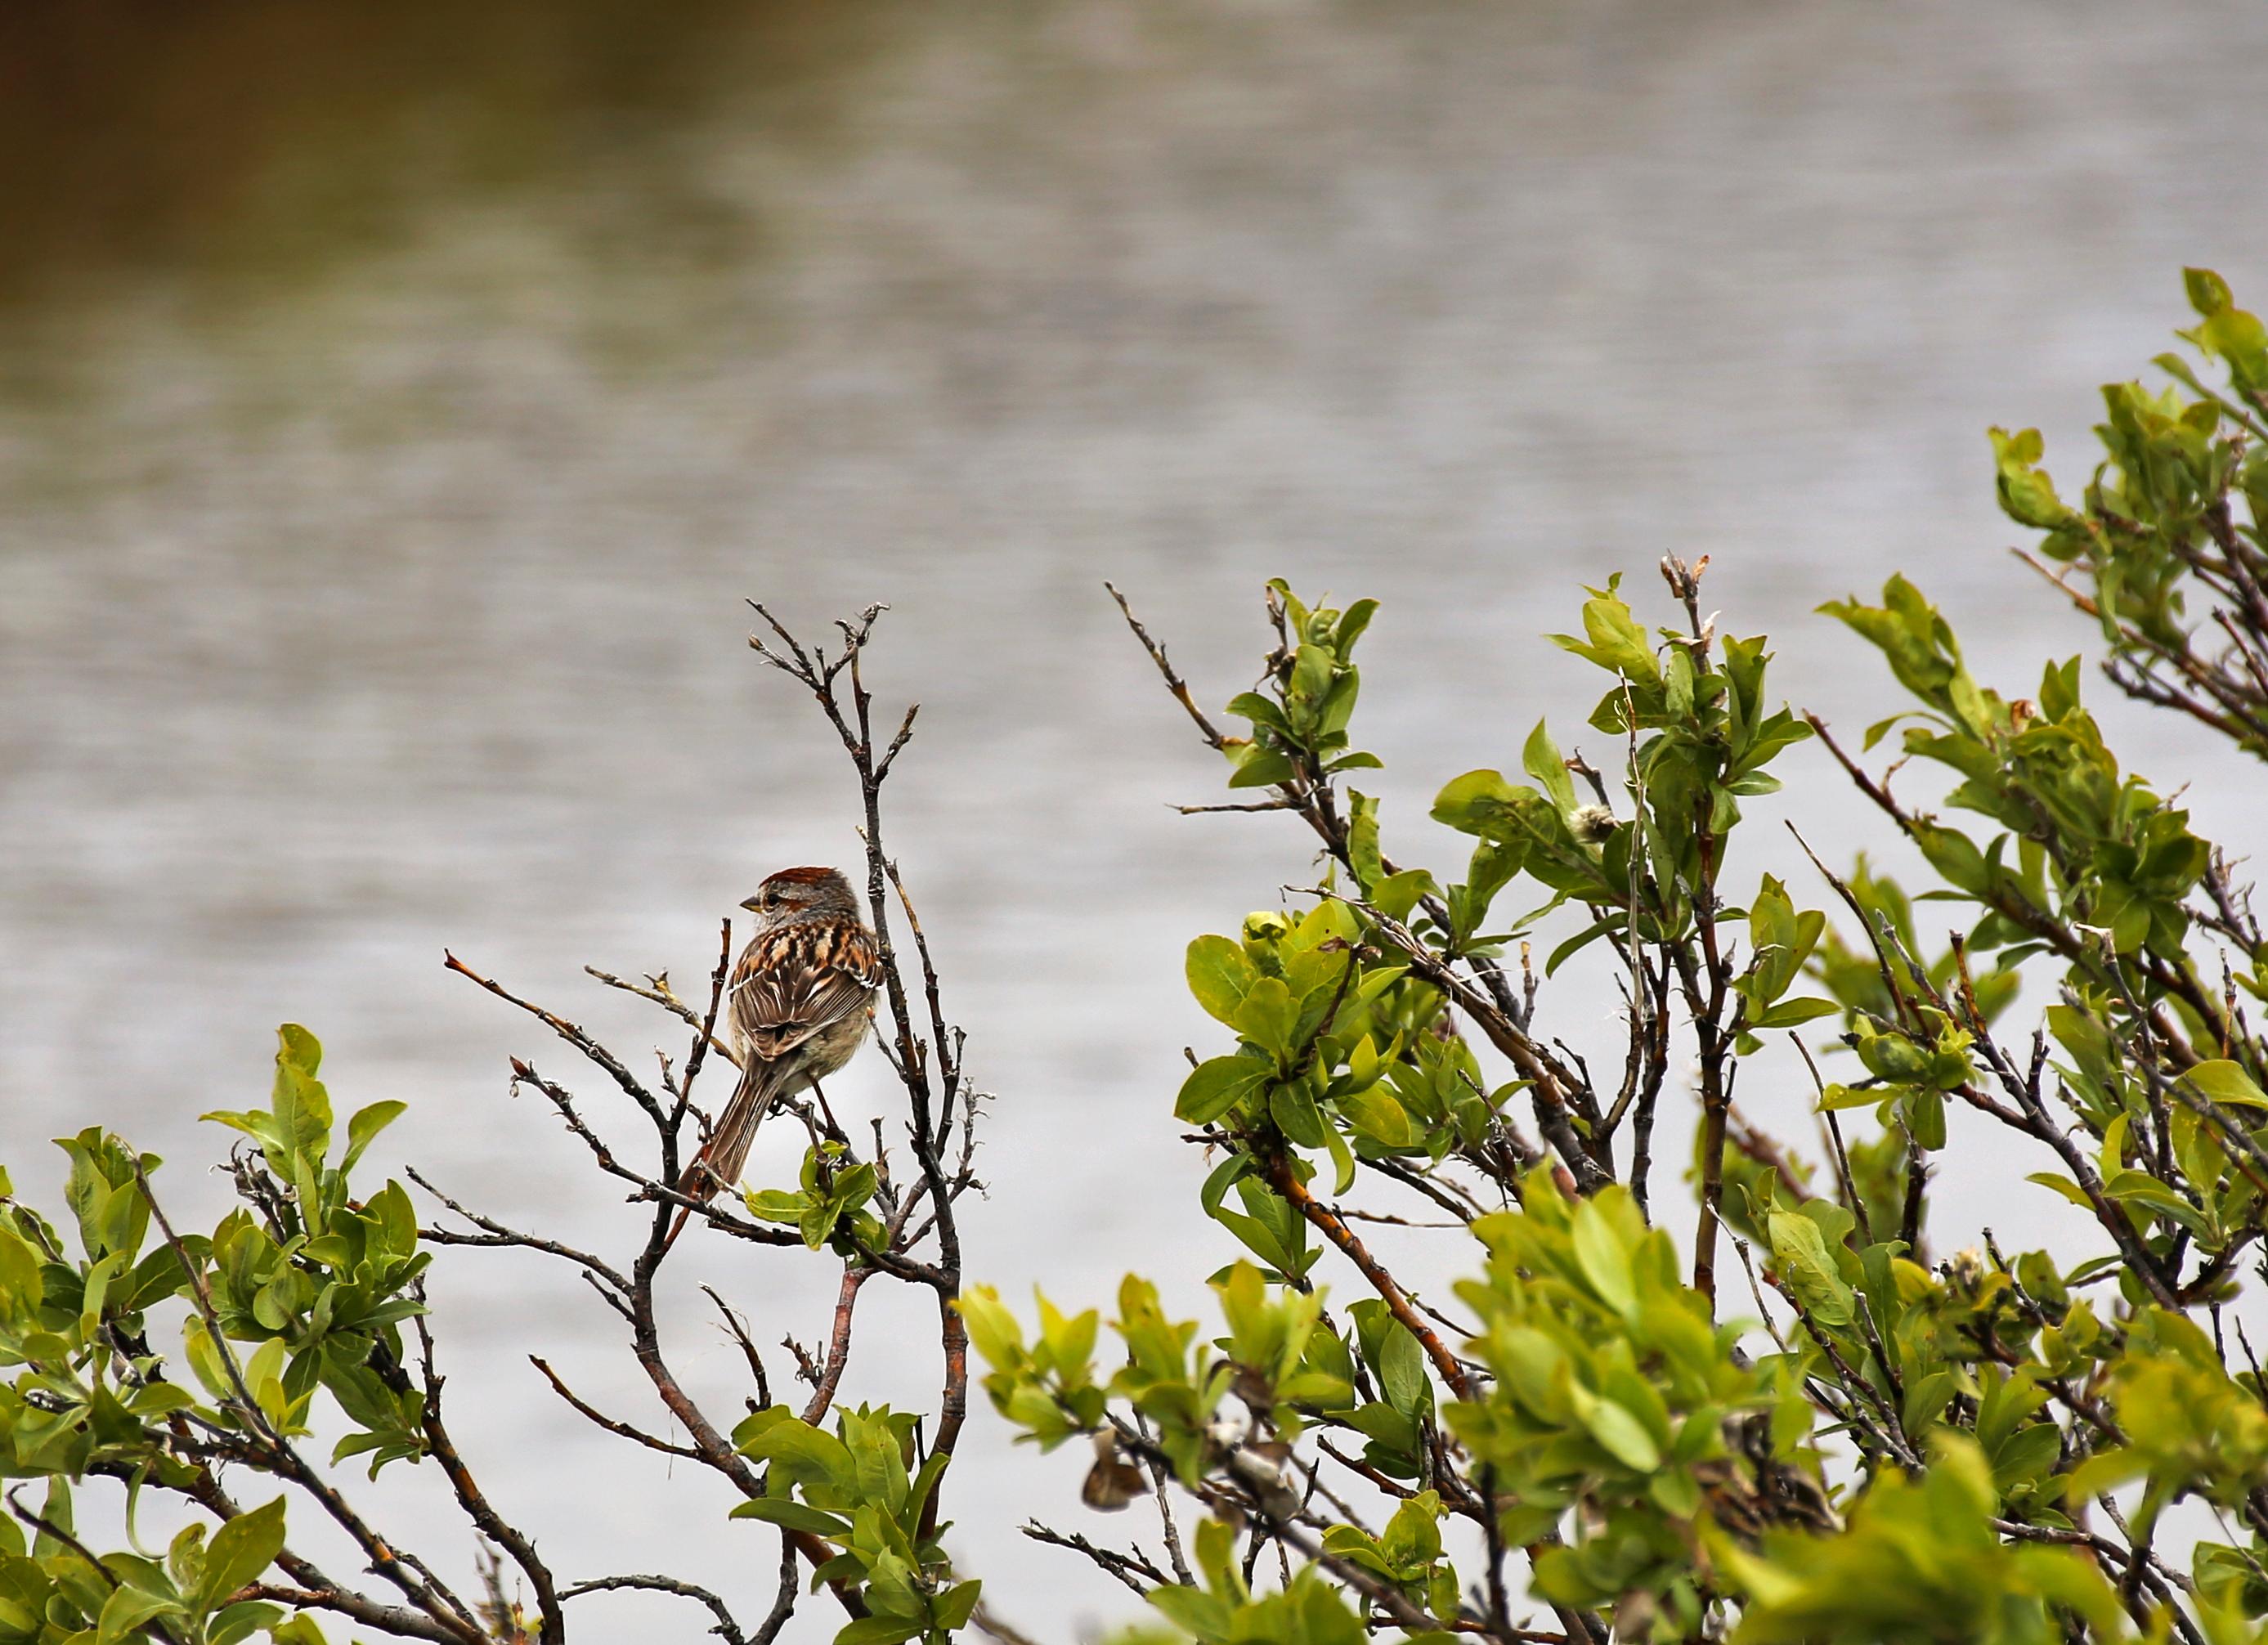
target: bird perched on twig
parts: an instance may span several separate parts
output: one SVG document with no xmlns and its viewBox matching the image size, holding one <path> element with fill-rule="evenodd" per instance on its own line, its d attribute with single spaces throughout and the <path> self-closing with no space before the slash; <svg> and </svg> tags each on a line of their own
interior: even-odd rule
<svg viewBox="0 0 2268 1645">
<path fill-rule="evenodd" d="M 725 1012 L 742 1067 L 740 1082 L 702 1148 L 675 1184 L 679 1191 L 703 1200 L 735 1184 L 758 1125 L 780 1099 L 815 1084 L 843 1067 L 858 1051 L 871 1027 L 874 995 L 883 978 L 876 939 L 859 918 L 856 896 L 843 874 L 831 867 L 802 867 L 775 872 L 742 906 L 757 916 L 756 932 L 739 956 L 729 980 Z M 668 1235 L 673 1243 L 692 1212 L 683 1210 Z"/>
</svg>

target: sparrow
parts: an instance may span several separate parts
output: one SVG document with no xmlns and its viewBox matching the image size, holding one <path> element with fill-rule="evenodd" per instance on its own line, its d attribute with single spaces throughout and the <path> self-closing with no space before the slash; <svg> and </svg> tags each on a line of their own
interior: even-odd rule
<svg viewBox="0 0 2268 1645">
<path fill-rule="evenodd" d="M 728 985 L 725 1013 L 741 1066 L 740 1081 L 701 1149 L 674 1184 L 680 1192 L 702 1200 L 735 1185 L 757 1126 L 780 1099 L 812 1086 L 842 1068 L 859 1049 L 871 1028 L 874 998 L 882 978 L 877 940 L 859 917 L 856 895 L 842 873 L 831 867 L 801 867 L 775 872 L 740 906 L 756 915 L 756 931 L 736 961 Z M 682 1210 L 666 1243 L 673 1244 L 692 1212 Z"/>
</svg>

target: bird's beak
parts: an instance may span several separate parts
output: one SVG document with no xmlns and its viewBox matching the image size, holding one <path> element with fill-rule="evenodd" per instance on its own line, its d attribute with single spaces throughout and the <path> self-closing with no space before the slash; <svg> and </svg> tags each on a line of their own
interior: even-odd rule
<svg viewBox="0 0 2268 1645">
<path fill-rule="evenodd" d="M 760 904 L 758 898 L 753 896 L 743 901 L 739 906 L 742 909 L 751 912 L 756 912 L 761 911 Z"/>
</svg>

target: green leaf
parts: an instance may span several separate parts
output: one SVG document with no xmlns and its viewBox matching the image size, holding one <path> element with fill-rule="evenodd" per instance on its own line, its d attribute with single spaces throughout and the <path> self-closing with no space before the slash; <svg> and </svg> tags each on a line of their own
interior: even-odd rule
<svg viewBox="0 0 2268 1645">
<path fill-rule="evenodd" d="M 1278 977 L 1264 977 L 1253 983 L 1234 1014 L 1233 1026 L 1249 1042 L 1280 1057 L 1292 1050 L 1292 1030 L 1298 1016 L 1298 1006 L 1285 983 Z"/>
<path fill-rule="evenodd" d="M 1381 853 L 1376 799 L 1351 789 L 1347 796 L 1349 814 L 1346 832 L 1347 857 L 1359 885 L 1367 895 L 1385 878 Z"/>
<path fill-rule="evenodd" d="M 1800 997 L 1781 1001 L 1756 1019 L 1749 1026 L 1756 1029 L 1790 1027 L 1839 1012 L 1843 1007 L 1834 1001 L 1816 997 Z"/>
<path fill-rule="evenodd" d="M 1535 779 L 1563 814 L 1571 814 L 1576 809 L 1576 799 L 1572 778 L 1557 746 L 1548 732 L 1546 722 L 1539 719 L 1524 746 L 1522 759 L 1524 771 Z"/>
<path fill-rule="evenodd" d="M 1371 897 L 1372 904 L 1392 920 L 1403 921 L 1424 897 L 1429 895 L 1439 895 L 1439 889 L 1431 873 L 1424 869 L 1407 869 L 1385 877 L 1372 889 Z"/>
<path fill-rule="evenodd" d="M 793 1225 L 800 1223 L 807 1204 L 806 1196 L 796 1191 L 771 1189 L 745 1191 L 742 1197 L 744 1205 L 751 1216 L 761 1221 Z"/>
<path fill-rule="evenodd" d="M 27 1316 L 36 1309 L 44 1294 L 40 1258 L 33 1246 L 4 1221 L 0 1221 L 0 1318 L 14 1309 Z"/>
<path fill-rule="evenodd" d="M 1176 1096 L 1174 1117 L 1187 1125 L 1204 1125 L 1219 1118 L 1267 1079 L 1273 1071 L 1270 1064 L 1255 1057 L 1234 1055 L 1210 1059 L 1191 1071 Z"/>
<path fill-rule="evenodd" d="M 1638 1296 L 1630 1258 L 1605 1213 L 1594 1200 L 1585 1199 L 1577 1206 L 1572 1226 L 1572 1243 L 1576 1262 L 1582 1274 L 1608 1306 L 1627 1319 L 1636 1317 Z"/>
<path fill-rule="evenodd" d="M 255 1581 L 275 1561 L 285 1541 L 285 1501 L 281 1495 L 260 1508 L 245 1512 L 222 1524 L 213 1533 L 207 1548 L 204 1571 L 199 1585 L 199 1596 L 206 1609 L 213 1608 L 232 1593 Z"/>
<path fill-rule="evenodd" d="M 408 1109 L 408 1103 L 398 1100 L 387 1100 L 368 1105 L 356 1112 L 348 1122 L 349 1147 L 340 1167 L 341 1171 L 350 1171 L 376 1136 Z"/>
<path fill-rule="evenodd" d="M 746 1501 L 733 1508 L 728 1517 L 758 1519 L 790 1530 L 812 1533 L 839 1541 L 848 1537 L 851 1528 L 849 1520 L 786 1498 L 767 1496 Z"/>
<path fill-rule="evenodd" d="M 1291 727 L 1278 705 L 1267 697 L 1253 692 L 1244 692 L 1232 699 L 1226 706 L 1226 712 L 1246 719 L 1258 727 L 1263 726 L 1283 736 L 1290 737 Z"/>
<path fill-rule="evenodd" d="M 2074 1506 L 2082 1505 L 2096 1496 L 2145 1475 L 2148 1471 L 2148 1458 L 2132 1449 L 2113 1448 L 2096 1452 L 2080 1464 L 2066 1478 L 2064 1500 Z"/>
<path fill-rule="evenodd" d="M 1993 1451 L 1991 1459 L 1996 1483 L 2005 1491 L 2043 1479 L 2060 1457 L 2062 1435 L 2053 1422 L 2039 1422 L 2019 1430 Z"/>
<path fill-rule="evenodd" d="M 1403 965 L 1373 966 L 1365 969 L 1352 992 L 1352 1002 L 1358 1006 L 1368 1005 L 1378 1000 L 1385 992 L 1407 973 L 1409 967 Z"/>
<path fill-rule="evenodd" d="M 799 1420 L 786 1406 L 776 1405 L 754 1413 L 736 1427 L 733 1436 L 742 1453 L 756 1461 L 774 1463 L 798 1484 L 823 1484 L 843 1492 L 856 1488 L 855 1472 L 850 1455 L 841 1440 Z"/>
<path fill-rule="evenodd" d="M 1337 1126 L 1326 1125 L 1323 1131 L 1324 1144 L 1332 1160 L 1334 1169 L 1334 1183 L 1332 1191 L 1335 1196 L 1344 1195 L 1352 1187 L 1357 1171 L 1354 1155 L 1344 1137 Z"/>
<path fill-rule="evenodd" d="M 1611 1398 L 1599 1398 L 1584 1410 L 1581 1420 L 1594 1439 L 1620 1462 L 1638 1472 L 1649 1472 L 1660 1466 L 1661 1456 L 1654 1442 L 1637 1416 Z"/>
<path fill-rule="evenodd" d="M 1025 1347 L 1021 1329 L 1013 1314 L 999 1302 L 997 1291 L 990 1286 L 974 1286 L 966 1290 L 954 1304 L 966 1326 L 969 1339 L 987 1362 L 998 1368 L 1004 1368 L 1020 1360 Z"/>
<path fill-rule="evenodd" d="M 1970 838 L 1959 831 L 1925 821 L 1916 821 L 1910 829 L 1913 841 L 1933 868 L 1953 887 L 1979 899 L 1988 894 L 1991 873 L 1982 852 Z"/>
<path fill-rule="evenodd" d="M 1209 1174 L 1201 1190 L 1200 1199 L 1203 1209 L 1209 1215 L 1219 1207 L 1229 1188 L 1252 1172 L 1256 1163 L 1248 1153 L 1229 1153 Z"/>
<path fill-rule="evenodd" d="M 1292 676 L 1287 695 L 1293 704 L 1318 705 L 1326 695 L 1333 675 L 1335 660 L 1328 651 L 1314 644 L 1300 644 L 1294 653 Z"/>
<path fill-rule="evenodd" d="M 268 1632 L 272 1645 L 321 1645 L 320 1634 L 294 1630 L 287 1634 L 276 1630 L 286 1619 L 283 1606 L 267 1601 L 246 1601 L 223 1608 L 208 1625 L 207 1645 L 238 1645 L 256 1633 Z"/>
<path fill-rule="evenodd" d="M 2084 1209 L 2093 1210 L 2094 1203 L 2076 1182 L 2058 1173 L 2041 1172 L 2028 1175 L 2025 1180 L 2050 1188 Z"/>
<path fill-rule="evenodd" d="M 1431 812 L 1433 819 L 1463 833 L 1500 837 L 1489 831 L 1495 817 L 1512 803 L 1516 791 L 1498 771 L 1484 770 L 1467 772 L 1447 784 L 1438 793 Z"/>
<path fill-rule="evenodd" d="M 1807 1217 L 1775 1210 L 1767 1219 L 1768 1236 L 1781 1278 L 1798 1302 L 1815 1323 L 1831 1328 L 1849 1325 L 1854 1318 L 1852 1293 L 1834 1264 L 1818 1225 Z"/>
<path fill-rule="evenodd" d="M 1270 786 L 1290 783 L 1297 773 L 1290 759 L 1281 753 L 1256 747 L 1248 748 L 1228 785 L 1233 789 Z"/>
<path fill-rule="evenodd" d="M 1387 1404 L 1401 1415 L 1416 1420 L 1431 1405 L 1431 1391 L 1424 1352 L 1413 1333 L 1398 1321 L 1388 1321 L 1379 1339 L 1377 1355 L 1380 1388 Z"/>
<path fill-rule="evenodd" d="M 1582 609 L 1587 642 L 1563 635 L 1550 637 L 1563 648 L 1583 656 L 1609 672 L 1623 675 L 1636 683 L 1651 684 L 1660 680 L 1659 668 L 1643 629 L 1636 623 L 1626 602 L 1611 591 L 1594 593 Z"/>
<path fill-rule="evenodd" d="M 333 1113 L 325 1086 L 317 1077 L 322 1053 L 317 1038 L 300 1025 L 287 1022 L 278 1029 L 279 1047 L 271 1107 L 275 1118 L 279 1147 L 284 1154 L 301 1153 L 319 1162 L 327 1152 Z"/>
<path fill-rule="evenodd" d="M 853 1620 L 838 1632 L 835 1638 L 835 1645 L 896 1645 L 925 1631 L 926 1619 L 896 1614 L 876 1614 Z"/>
<path fill-rule="evenodd" d="M 1943 1094 L 1934 1089 L 1913 1092 L 1901 1105 L 1914 1145 L 1926 1152 L 1935 1152 L 1942 1149 L 1947 1146 L 1946 1103 Z"/>
<path fill-rule="evenodd" d="M 161 1614 L 179 1614 L 180 1608 L 177 1602 L 163 1595 L 144 1591 L 130 1586 L 121 1586 L 112 1590 L 101 1607 L 98 1626 L 93 1636 L 94 1645 L 117 1645 L 144 1632 L 144 1625 Z"/>
<path fill-rule="evenodd" d="M 934 1626 L 947 1632 L 957 1630 L 966 1625 L 981 1594 L 982 1581 L 972 1579 L 956 1584 L 932 1601 Z"/>
<path fill-rule="evenodd" d="M 1326 1126 L 1305 1080 L 1296 1080 L 1278 1084 L 1270 1090 L 1269 1103 L 1270 1116 L 1287 1139 L 1303 1147 L 1320 1147 L 1325 1146 Z"/>
<path fill-rule="evenodd" d="M 1340 616 L 1333 636 L 1333 647 L 1342 663 L 1349 660 L 1356 642 L 1370 623 L 1381 603 L 1374 599 L 1360 598 L 1350 604 Z"/>
<path fill-rule="evenodd" d="M 1438 1524 L 1442 1510 L 1439 1493 L 1429 1490 L 1403 1502 L 1392 1516 L 1380 1541 L 1380 1550 L 1393 1565 L 1404 1570 L 1422 1568 L 1441 1556 L 1443 1545 Z"/>
<path fill-rule="evenodd" d="M 217 1123 L 252 1137 L 266 1145 L 274 1145 L 277 1135 L 272 1116 L 261 1110 L 208 1110 L 198 1115 L 201 1121 Z"/>
<path fill-rule="evenodd" d="M 2268 1098 L 2235 1062 L 2224 1059 L 2211 1059 L 2196 1064 L 2183 1076 L 2209 1100 L 2225 1105 L 2268 1109 Z"/>
<path fill-rule="evenodd" d="M 1254 983 L 1256 973 L 1240 945 L 1226 937 L 1207 934 L 1192 941 L 1187 951 L 1185 970 L 1189 988 L 1199 1005 L 1219 1022 L 1235 1027 L 1236 1013 Z"/>
<path fill-rule="evenodd" d="M 1289 1278 L 1300 1276 L 1307 1264 L 1301 1259 L 1296 1235 L 1287 1236 L 1280 1224 L 1281 1220 L 1266 1214 L 1243 1215 L 1216 1205 L 1209 1213 L 1272 1270 Z M 1255 1205 L 1254 1184 L 1248 1181 L 1238 1184 L 1240 1196 L 1249 1208 L 1263 1209 Z"/>
<path fill-rule="evenodd" d="M 1547 958 L 1543 974 L 1548 978 L 1554 975 L 1561 964 L 1595 941 L 1622 927 L 1626 917 L 1619 911 L 1604 916 L 1555 948 Z"/>
<path fill-rule="evenodd" d="M 1998 492 L 2003 511 L 2020 524 L 2050 531 L 2071 519 L 2071 511 L 2060 501 L 2048 476 L 2035 467 L 2043 449 L 2037 430 L 2027 429 L 2014 436 L 1997 427 L 1988 431 L 1996 455 Z"/>
<path fill-rule="evenodd" d="M 2213 270 L 2198 268 L 2188 268 L 2183 270 L 2185 293 L 2197 314 L 2209 319 L 2234 306 L 2233 293 L 2224 279 Z"/>
<path fill-rule="evenodd" d="M 1149 1603 L 1175 1625 L 1199 1640 L 1219 1641 L 1229 1637 L 1234 1617 L 1226 1600 L 1192 1587 L 1170 1585 L 1152 1589 L 1147 1596 Z"/>
<path fill-rule="evenodd" d="M 1405 1109 L 1381 1088 L 1373 1088 L 1347 1094 L 1336 1099 L 1338 1107 L 1358 1131 L 1387 1147 L 1395 1148 L 1411 1147 L 1417 1136 Z"/>
</svg>

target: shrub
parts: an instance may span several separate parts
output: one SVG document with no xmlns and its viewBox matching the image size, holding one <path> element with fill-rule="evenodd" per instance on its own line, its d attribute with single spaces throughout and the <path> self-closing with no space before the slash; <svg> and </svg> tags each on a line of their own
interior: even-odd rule
<svg viewBox="0 0 2268 1645">
<path fill-rule="evenodd" d="M 357 1160 L 399 1103 L 335 1118 L 311 1035 L 285 1027 L 269 1106 L 210 1117 L 246 1135 L 232 1162 L 241 1204 L 209 1233 L 176 1229 L 151 1186 L 157 1162 L 94 1127 L 69 1140 L 63 1217 L 46 1217 L 0 1184 L 0 1414 L 11 1520 L 0 1520 L 0 1641 L 320 1639 L 320 1623 L 431 1641 L 560 1640 L 577 1595 L 627 1587 L 698 1606 L 727 1641 L 774 1639 L 812 1587 L 843 1645 L 1013 1633 L 939 1541 L 972 1371 L 999 1416 L 1040 1446 L 1093 1445 L 1087 1508 L 1155 1513 L 1152 1545 L 1032 1526 L 1146 1597 L 1162 1630 L 1219 1644 L 1467 1634 L 1501 1641 L 2251 1640 L 2268 1610 L 2268 1397 L 2242 1314 L 2268 1221 L 2268 1048 L 2249 1024 L 2268 956 L 2245 887 L 2174 798 L 2121 766 L 2082 702 L 2079 660 L 2049 664 L 2029 699 L 1975 679 L 1947 619 L 1904 578 L 1825 609 L 1881 653 L 1904 703 L 1851 747 L 1773 697 L 1765 641 L 1716 632 L 1695 567 L 1668 559 L 1668 626 L 1649 627 L 1616 580 L 1592 592 L 1560 647 L 1602 675 L 1591 728 L 1618 753 L 1602 771 L 1535 726 L 1513 775 L 1476 770 L 1442 786 L 1432 815 L 1473 842 L 1460 866 L 1391 858 L 1353 728 L 1369 601 L 1323 609 L 1272 584 L 1258 685 L 1211 715 L 1129 609 L 1128 621 L 1200 737 L 1227 760 L 1232 808 L 1291 813 L 1319 848 L 1314 891 L 1189 945 L 1187 985 L 1219 1029 L 1174 1098 L 1174 1117 L 1214 1161 L 1197 1204 L 1249 1253 L 1211 1278 L 1217 1320 L 1175 1319 L 1149 1280 L 1129 1276 L 1114 1309 L 1020 1311 L 963 1277 L 957 1219 L 972 1176 L 977 1099 L 910 901 L 883 843 L 880 794 L 914 721 L 880 739 L 859 670 L 875 611 L 812 649 L 770 619 L 757 652 L 815 697 L 860 778 L 872 916 L 885 941 L 882 1044 L 905 1094 L 905 1157 L 861 1148 L 814 1103 L 799 1183 L 699 1206 L 674 1187 L 697 1128 L 732 933 L 704 1001 L 600 974 L 680 1018 L 688 1049 L 650 1083 L 572 1022 L 485 979 L 603 1074 L 608 1110 L 519 1059 L 512 1070 L 652 1215 L 643 1243 L 612 1258 L 506 1226 L 431 1189 L 354 1184 Z M 2268 754 L 2268 343 L 2216 276 L 2191 271 L 2192 343 L 2225 385 L 2167 356 L 2171 388 L 2109 387 L 2104 461 L 2073 505 L 2042 470 L 2038 434 L 1994 432 L 2001 499 L 2059 589 L 2101 623 L 2113 684 Z M 778 1582 L 765 1616 L 666 1575 L 559 1580 L 475 1475 L 448 1427 L 421 1295 L 435 1246 L 541 1252 L 585 1272 L 685 1439 L 668 1441 L 552 1387 L 601 1427 L 720 1476 L 779 1538 Z M 778 1398 L 740 1319 L 753 1413 L 729 1427 L 686 1393 L 654 1318 L 671 1221 L 690 1206 L 709 1236 L 833 1255 L 843 1284 L 800 1403 Z M 1814 738 L 1927 867 L 1916 887 L 1798 848 L 1752 886 L 1727 883 L 1728 842 L 1769 808 L 1783 755 Z M 2094 1231 L 2083 1252 L 1955 1248 L 1928 1221 L 1954 1105 L 1989 1118 Z M 934 1298 L 940 1396 L 928 1413 L 849 1405 L 843 1390 L 858 1297 L 879 1281 Z M 435 1467 L 490 1558 L 470 1598 L 351 1504 L 340 1465 Z M 180 1500 L 198 1516 L 160 1555 L 90 1547 L 74 1510 L 90 1479 Z M 1620 978 L 1623 1033 L 1585 1053 L 1542 1026 L 1550 975 L 1594 946 Z M 1742 1118 L 1740 1084 L 1801 1080 L 1822 1121 L 1816 1160 Z M 342 1582 L 287 1544 L 285 1504 L 350 1536 L 369 1568 Z M 1664 1102 L 1698 1113 L 1690 1195 L 1666 1189 L 1653 1136 Z M 1397 1274 L 1362 1231 L 1417 1211 L 1433 1250 Z M 1915 799 L 1913 765 L 1951 772 L 1943 793 Z"/>
</svg>

